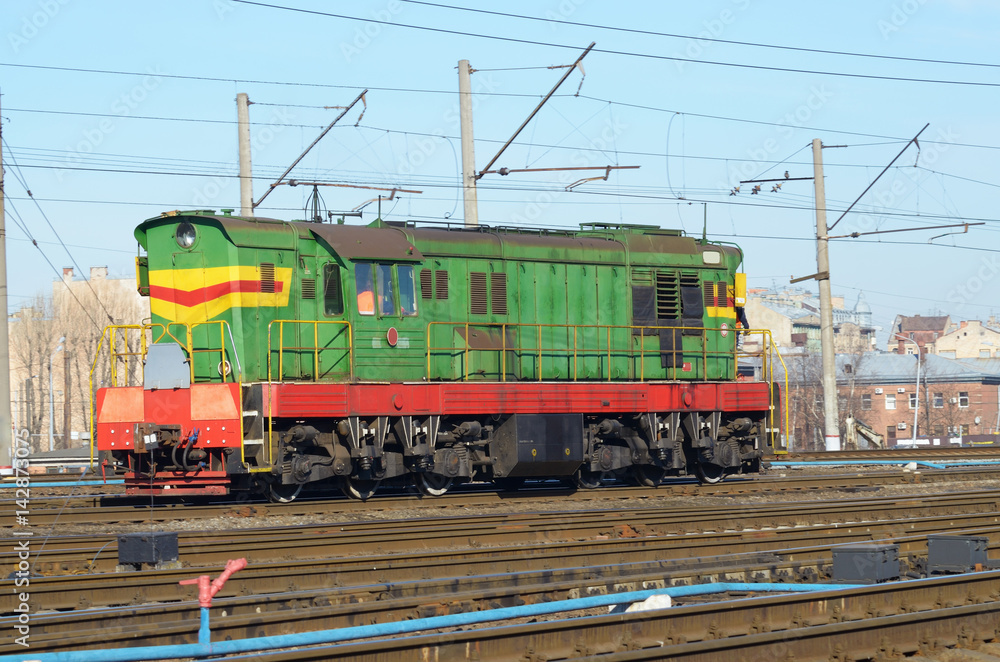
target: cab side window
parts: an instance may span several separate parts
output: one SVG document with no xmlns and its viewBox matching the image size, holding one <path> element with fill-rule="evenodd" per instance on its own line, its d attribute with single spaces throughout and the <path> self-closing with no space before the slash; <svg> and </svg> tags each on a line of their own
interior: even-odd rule
<svg viewBox="0 0 1000 662">
<path fill-rule="evenodd" d="M 401 312 L 403 316 L 413 316 L 417 314 L 417 304 L 416 287 L 414 277 L 414 267 L 411 265 L 397 265 L 398 286 Z"/>
<path fill-rule="evenodd" d="M 355 278 L 359 313 L 363 315 L 377 315 L 381 317 L 417 316 L 417 298 L 414 265 L 398 265 L 378 263 L 355 263 Z"/>
<path fill-rule="evenodd" d="M 392 265 L 386 264 L 379 264 L 377 267 L 377 282 L 379 306 L 379 313 L 383 316 L 392 316 L 397 314 L 395 306 L 392 282 Z"/>
<path fill-rule="evenodd" d="M 358 312 L 363 315 L 374 315 L 375 310 L 374 303 L 374 282 L 373 265 L 369 263 L 357 263 L 355 266 L 355 279 L 357 295 Z"/>
</svg>

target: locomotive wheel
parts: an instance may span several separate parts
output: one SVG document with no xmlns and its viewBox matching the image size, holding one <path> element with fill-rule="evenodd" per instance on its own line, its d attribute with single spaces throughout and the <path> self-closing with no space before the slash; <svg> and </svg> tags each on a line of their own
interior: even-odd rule
<svg viewBox="0 0 1000 662">
<path fill-rule="evenodd" d="M 365 501 L 374 495 L 381 481 L 379 480 L 366 480 L 347 477 L 343 483 L 343 491 L 346 496 L 358 500 Z"/>
<path fill-rule="evenodd" d="M 581 468 L 576 471 L 573 477 L 573 481 L 576 486 L 583 489 L 595 489 L 601 486 L 602 480 L 602 474 Z"/>
<path fill-rule="evenodd" d="M 268 500 L 274 503 L 289 503 L 295 500 L 302 490 L 303 484 L 290 485 L 286 485 L 271 483 L 268 488 Z"/>
<path fill-rule="evenodd" d="M 714 484 L 719 483 L 725 478 L 725 469 L 715 464 L 704 462 L 698 462 L 696 466 L 696 472 L 700 482 L 703 484 Z"/>
<path fill-rule="evenodd" d="M 450 488 L 454 479 L 434 473 L 422 472 L 414 474 L 414 482 L 419 491 L 426 496 L 437 497 L 444 495 Z"/>
<path fill-rule="evenodd" d="M 665 470 L 657 466 L 645 465 L 633 465 L 631 468 L 631 476 L 636 485 L 647 487 L 656 487 L 663 479 L 665 474 Z"/>
</svg>

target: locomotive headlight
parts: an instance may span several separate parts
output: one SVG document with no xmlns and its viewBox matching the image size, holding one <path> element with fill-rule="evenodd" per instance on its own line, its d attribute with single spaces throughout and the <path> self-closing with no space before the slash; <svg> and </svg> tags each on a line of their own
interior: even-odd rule
<svg viewBox="0 0 1000 662">
<path fill-rule="evenodd" d="M 182 248 L 189 248 L 194 244 L 197 235 L 195 227 L 191 224 L 187 222 L 182 222 L 177 228 L 175 238 L 178 245 Z"/>
</svg>

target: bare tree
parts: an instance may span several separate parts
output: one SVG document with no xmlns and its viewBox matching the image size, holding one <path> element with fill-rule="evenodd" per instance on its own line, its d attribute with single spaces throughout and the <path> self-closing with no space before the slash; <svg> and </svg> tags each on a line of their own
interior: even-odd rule
<svg viewBox="0 0 1000 662">
<path fill-rule="evenodd" d="M 119 333 L 116 350 L 118 359 L 111 358 L 107 325 L 141 324 L 148 315 L 148 302 L 136 293 L 131 280 L 101 278 L 85 281 L 64 280 L 56 283 L 52 297 L 37 296 L 34 301 L 13 316 L 10 327 L 11 361 L 11 383 L 19 386 L 16 421 L 19 426 L 28 428 L 35 450 L 47 449 L 47 443 L 36 441 L 48 436 L 50 397 L 53 411 L 53 426 L 57 449 L 71 446 L 70 433 L 74 431 L 88 431 L 94 390 L 112 383 L 112 360 L 115 365 L 119 385 L 137 383 L 140 372 L 140 332 Z M 67 356 L 52 356 L 61 341 Z M 69 430 L 65 429 L 65 408 L 69 409 Z"/>
<path fill-rule="evenodd" d="M 13 375 L 12 384 L 20 384 L 17 407 L 17 424 L 28 429 L 33 451 L 42 450 L 44 446 L 41 439 L 43 426 L 46 422 L 49 403 L 49 372 L 52 366 L 51 354 L 56 347 L 59 336 L 52 314 L 51 302 L 43 297 L 37 296 L 30 305 L 23 307 L 14 317 L 9 333 L 10 343 L 11 367 Z"/>
<path fill-rule="evenodd" d="M 790 434 L 793 440 L 793 447 L 797 450 L 814 450 L 822 448 L 822 439 L 824 420 L 821 358 L 816 353 L 805 353 L 786 357 L 786 363 L 789 373 L 789 389 L 788 398 Z"/>
</svg>

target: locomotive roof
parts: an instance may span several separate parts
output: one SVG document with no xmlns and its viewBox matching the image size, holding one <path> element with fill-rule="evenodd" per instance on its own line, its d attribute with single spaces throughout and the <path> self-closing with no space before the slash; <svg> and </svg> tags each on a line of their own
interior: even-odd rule
<svg viewBox="0 0 1000 662">
<path fill-rule="evenodd" d="M 592 229 L 575 232 L 526 231 L 484 228 L 454 229 L 408 227 L 397 228 L 426 254 L 439 255 L 460 255 L 472 257 L 502 258 L 511 253 L 522 255 L 529 251 L 542 260 L 550 256 L 553 260 L 574 259 L 586 262 L 597 261 L 604 263 L 625 263 L 628 254 L 634 262 L 636 253 L 697 255 L 706 248 L 728 254 L 740 255 L 738 247 L 715 244 L 702 245 L 692 237 L 683 236 L 675 231 L 661 231 L 657 228 L 643 228 L 637 227 Z"/>
<path fill-rule="evenodd" d="M 396 232 L 386 232 L 383 228 L 364 226 L 338 225 L 293 222 L 293 226 L 310 231 L 320 239 L 329 244 L 334 251 L 342 257 L 348 259 L 378 259 L 401 261 L 423 261 L 423 255 L 404 234 Z"/>
<path fill-rule="evenodd" d="M 295 247 L 295 234 L 306 237 L 311 233 L 345 259 L 365 259 L 421 262 L 426 255 L 450 255 L 502 259 L 513 254 L 522 255 L 528 250 L 540 259 L 594 261 L 625 264 L 626 256 L 638 253 L 659 254 L 696 254 L 708 249 L 739 256 L 738 247 L 713 243 L 705 245 L 675 230 L 663 230 L 650 226 L 584 225 L 581 231 L 526 230 L 517 228 L 452 228 L 418 227 L 408 223 L 387 223 L 378 221 L 366 226 L 318 223 L 301 221 L 289 222 L 259 217 L 251 219 L 208 211 L 173 211 L 147 220 L 136 229 L 135 234 L 144 247 L 146 228 L 155 223 L 170 222 L 192 216 L 218 223 L 235 244 L 291 249 Z"/>
</svg>

